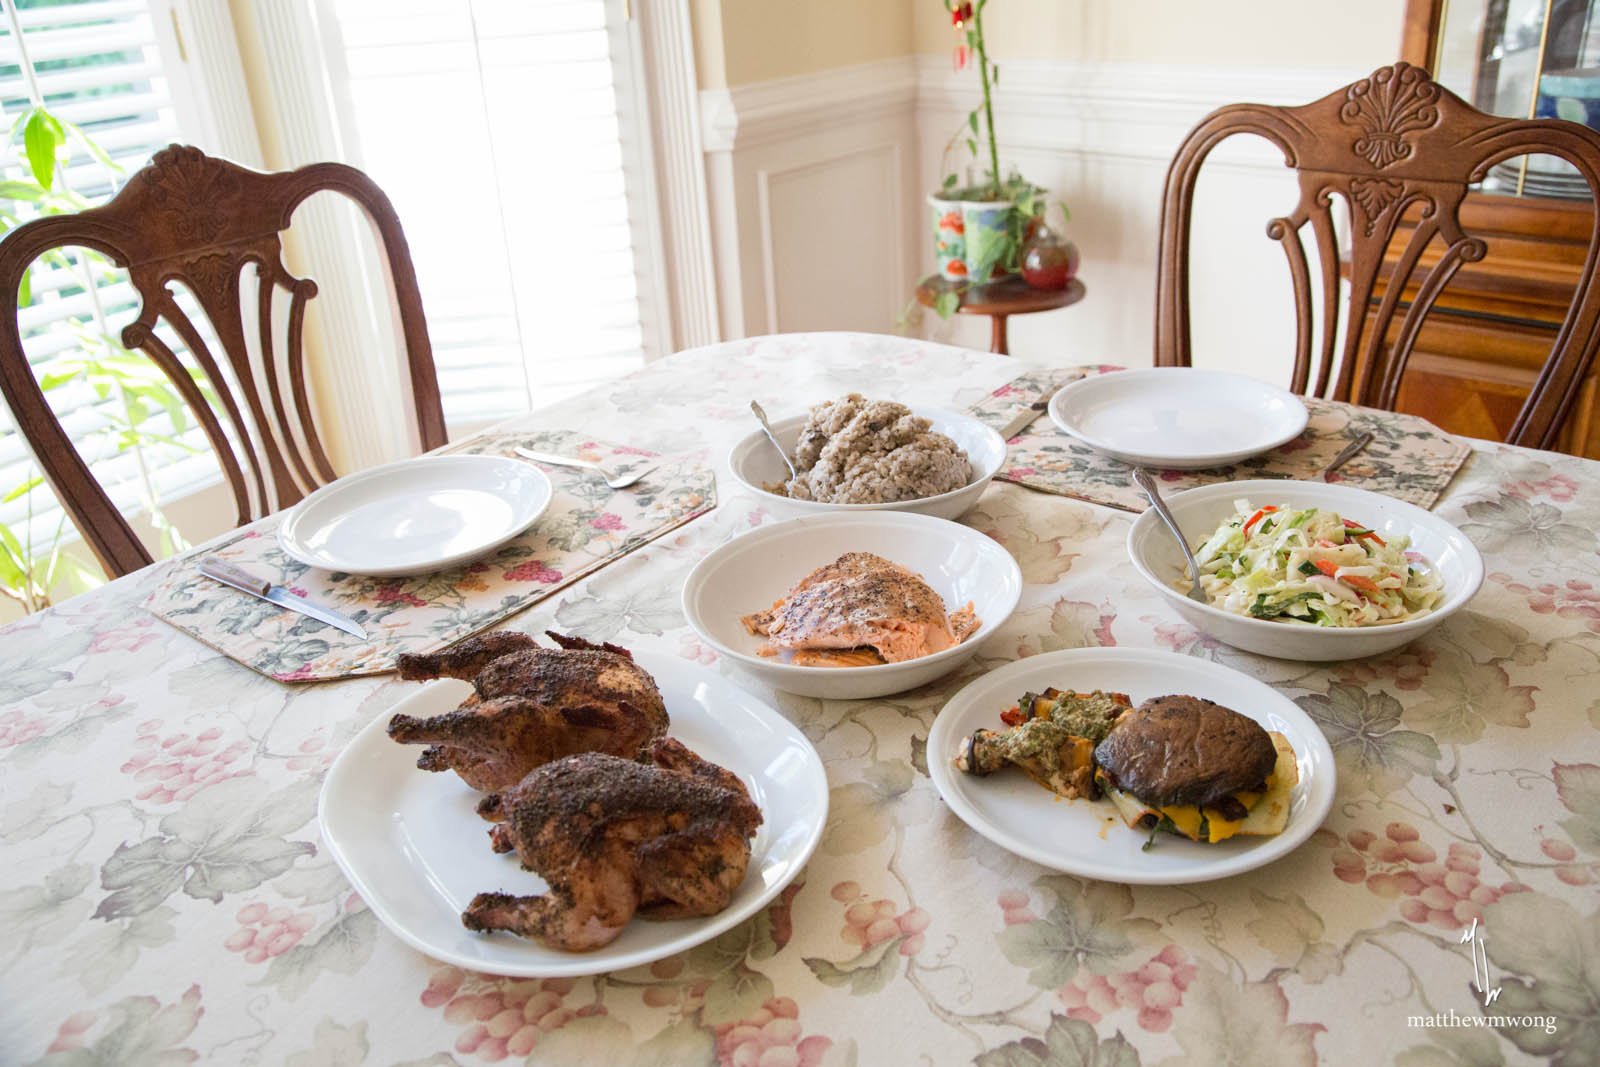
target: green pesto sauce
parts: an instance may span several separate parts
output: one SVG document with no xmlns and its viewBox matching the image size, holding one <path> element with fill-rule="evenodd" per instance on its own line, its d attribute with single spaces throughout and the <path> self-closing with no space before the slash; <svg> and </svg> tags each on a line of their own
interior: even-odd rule
<svg viewBox="0 0 1600 1067">
<path fill-rule="evenodd" d="M 1003 758 L 1015 761 L 1025 759 L 1035 761 L 1047 772 L 1060 771 L 1062 750 L 1076 738 L 1084 738 L 1097 745 L 1109 732 L 1114 721 L 1125 709 L 1109 695 L 1098 690 L 1083 697 L 1067 694 L 1057 699 L 1046 711 L 999 735 L 994 740 Z"/>
<path fill-rule="evenodd" d="M 1108 694 L 1097 690 L 1084 696 L 1067 694 L 1057 699 L 1048 712 L 1049 721 L 1066 727 L 1072 735 L 1088 739 L 1093 744 L 1097 744 L 1106 737 L 1115 721 L 1127 709 Z"/>
</svg>

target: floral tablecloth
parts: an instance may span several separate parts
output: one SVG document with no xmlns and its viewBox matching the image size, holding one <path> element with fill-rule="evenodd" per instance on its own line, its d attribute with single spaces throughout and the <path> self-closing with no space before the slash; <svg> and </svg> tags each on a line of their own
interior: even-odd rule
<svg viewBox="0 0 1600 1067">
<path fill-rule="evenodd" d="M 1388 1063 L 1423 1065 L 1600 1061 L 1600 591 L 1600 465 L 1481 442 L 1435 511 L 1460 525 L 1484 552 L 1490 577 L 1469 609 L 1422 641 L 1377 659 L 1325 666 L 1275 662 L 1208 643 L 1160 604 L 1122 555 L 1129 514 L 1001 483 L 964 520 L 1000 540 L 1019 559 L 1027 583 L 1020 609 L 966 673 L 887 700 L 820 701 L 764 691 L 818 746 L 832 787 L 828 829 L 808 869 L 762 914 L 698 949 L 633 970 L 584 979 L 516 980 L 461 971 L 426 958 L 386 931 L 342 877 L 319 840 L 315 806 L 322 776 L 344 742 L 412 688 L 389 677 L 287 687 L 257 675 L 139 610 L 150 580 L 137 574 L 0 632 L 0 1063 L 77 1065 L 606 1063 L 1079 1065 Z M 1044 650 L 1108 644 L 1169 649 L 1218 661 L 1275 685 L 1313 716 L 1331 741 L 1341 782 L 1332 814 L 1313 839 L 1277 864 L 1224 881 L 1161 889 L 1098 883 L 1042 869 L 980 839 L 944 807 L 926 773 L 928 729 L 944 700 L 978 671 Z M 751 397 L 777 418 L 849 389 L 947 408 L 970 405 L 1020 370 L 1007 358 L 883 336 L 815 333 L 736 342 L 681 354 L 623 381 L 529 418 L 664 452 L 724 451 L 745 430 Z M 712 547 L 772 518 L 722 476 L 723 506 L 510 620 L 528 632 L 550 626 L 730 669 L 693 637 L 678 609 L 681 578 Z"/>
</svg>

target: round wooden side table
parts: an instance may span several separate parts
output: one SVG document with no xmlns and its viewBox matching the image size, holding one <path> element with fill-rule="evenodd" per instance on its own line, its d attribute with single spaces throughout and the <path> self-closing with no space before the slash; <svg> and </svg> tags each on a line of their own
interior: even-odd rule
<svg viewBox="0 0 1600 1067">
<path fill-rule="evenodd" d="M 967 287 L 960 295 L 959 313 L 988 315 L 992 319 L 991 352 L 1008 355 L 1007 320 L 1010 315 L 1045 311 L 1068 306 L 1082 300 L 1086 291 L 1082 282 L 1076 278 L 1071 279 L 1065 288 L 1057 290 L 1038 289 L 1027 284 L 1020 275 L 1013 275 L 986 285 Z M 939 275 L 931 275 L 918 284 L 916 299 L 924 306 L 932 308 L 941 294 L 961 288 L 967 283 L 952 282 Z"/>
</svg>

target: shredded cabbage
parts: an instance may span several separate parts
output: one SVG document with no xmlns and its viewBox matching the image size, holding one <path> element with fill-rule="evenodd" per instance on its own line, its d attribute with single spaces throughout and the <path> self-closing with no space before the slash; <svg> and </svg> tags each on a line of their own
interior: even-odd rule
<svg viewBox="0 0 1600 1067">
<path fill-rule="evenodd" d="M 1253 509 L 1247 500 L 1235 500 L 1236 513 L 1194 550 L 1201 581 L 1214 606 L 1237 614 L 1262 619 L 1337 627 L 1384 625 L 1414 619 L 1434 609 L 1445 598 L 1441 579 L 1421 555 L 1408 551 L 1410 539 L 1402 535 L 1382 535 L 1330 511 L 1269 506 Z"/>
</svg>

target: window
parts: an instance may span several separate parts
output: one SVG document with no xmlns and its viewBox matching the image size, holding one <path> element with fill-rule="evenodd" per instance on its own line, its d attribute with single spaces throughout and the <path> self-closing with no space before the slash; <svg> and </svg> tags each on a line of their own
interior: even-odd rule
<svg viewBox="0 0 1600 1067">
<path fill-rule="evenodd" d="M 643 267 L 653 243 L 647 197 L 645 120 L 636 114 L 631 45 L 619 0 L 538 0 L 514 4 L 476 0 L 327 0 L 329 67 L 348 159 L 371 175 L 393 200 L 406 232 L 422 291 L 447 418 L 454 427 L 480 423 L 543 404 L 639 366 L 667 346 L 658 336 L 661 301 Z"/>
<path fill-rule="evenodd" d="M 155 150 L 180 137 L 151 7 L 143 0 L 105 0 L 74 3 L 51 0 L 0 0 L 6 12 L 0 28 L 0 103 L 9 129 L 37 103 L 80 130 L 116 164 L 109 168 L 76 139 L 68 137 L 69 161 L 57 170 L 55 187 L 93 205 L 110 198 L 119 182 L 145 164 Z M 80 375 L 48 391 L 66 429 L 120 508 L 131 512 L 141 506 L 149 485 L 163 499 L 218 479 L 218 469 L 193 421 L 152 410 L 140 424 L 152 443 L 161 437 L 179 443 L 138 450 L 123 448 L 109 428 L 148 409 L 149 399 Z M 58 257 L 38 261 L 30 272 L 29 301 L 18 313 L 25 351 L 44 382 L 60 378 L 64 363 L 97 351 L 99 336 L 114 336 L 137 312 L 139 299 L 122 272 L 75 248 Z M 72 530 L 45 486 L 0 504 L 0 520 L 20 541 L 46 553 L 58 530 Z M 0 404 L 0 498 L 27 482 L 34 470 L 20 436 L 10 429 L 10 415 Z M 29 177 L 19 158 L 24 131 L 13 128 L 11 148 L 2 159 L 4 180 Z M 36 204 L 6 199 L 0 205 L 12 213 L 11 226 L 39 212 Z"/>
</svg>

